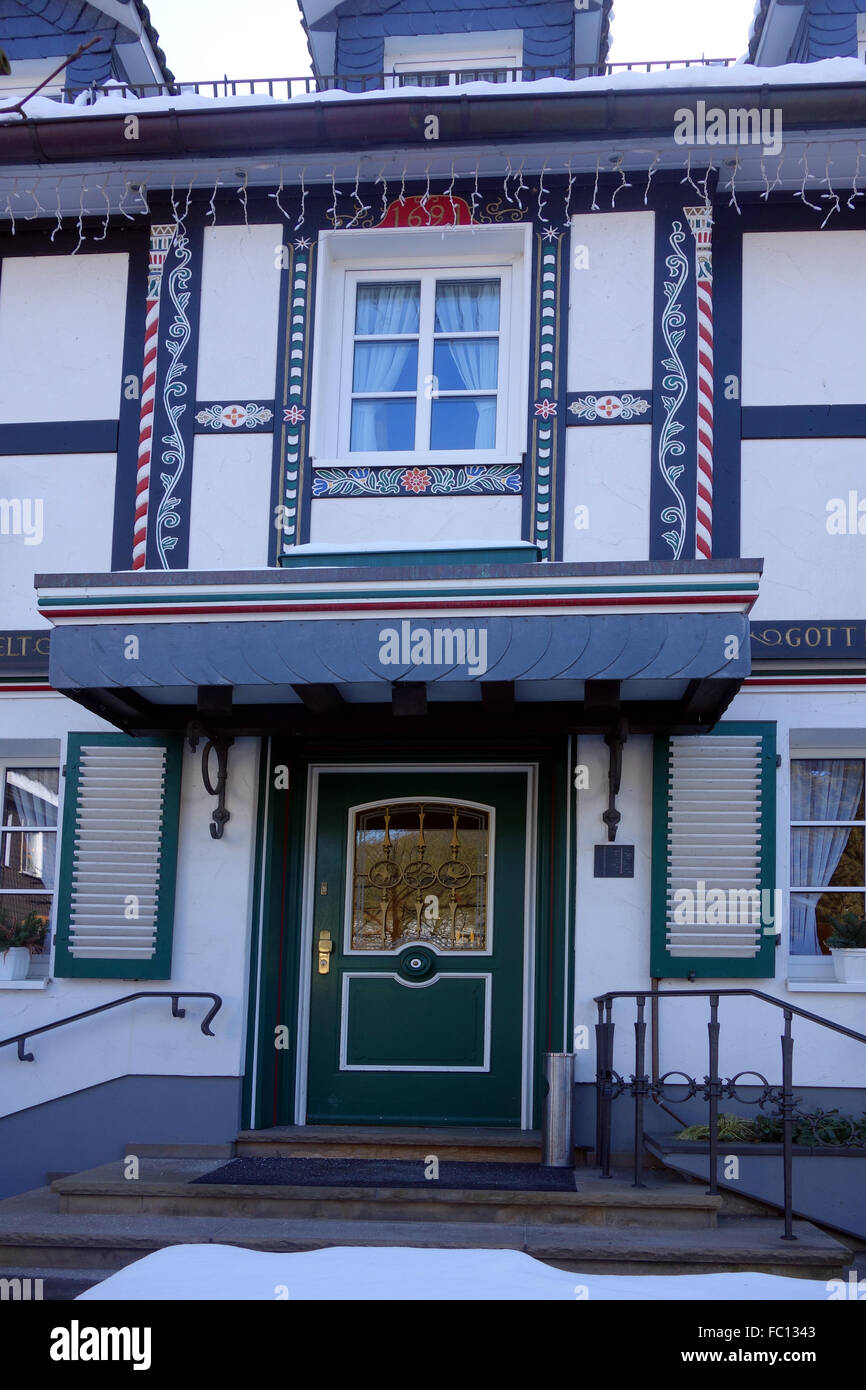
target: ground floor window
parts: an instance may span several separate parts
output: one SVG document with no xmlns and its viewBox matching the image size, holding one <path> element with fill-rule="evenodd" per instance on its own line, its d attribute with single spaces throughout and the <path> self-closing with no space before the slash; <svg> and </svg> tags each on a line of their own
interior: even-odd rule
<svg viewBox="0 0 866 1390">
<path fill-rule="evenodd" d="M 0 944 L 27 945 L 31 952 L 31 977 L 47 976 L 50 953 L 49 926 L 54 892 L 59 788 L 59 768 L 55 765 L 22 760 L 0 762 L 0 786 L 2 790 L 2 826 L 0 830 Z"/>
<path fill-rule="evenodd" d="M 866 768 L 866 751 L 817 750 L 809 753 L 799 752 L 791 760 L 791 839 L 790 956 L 818 958 L 830 955 L 827 938 L 833 934 L 833 919 L 851 911 L 862 917 L 866 908 L 866 866 L 864 862 L 864 772 Z"/>
</svg>

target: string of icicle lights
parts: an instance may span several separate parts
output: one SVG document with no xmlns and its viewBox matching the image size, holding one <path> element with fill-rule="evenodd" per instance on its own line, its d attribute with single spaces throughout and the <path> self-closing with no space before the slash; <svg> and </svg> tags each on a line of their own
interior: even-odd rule
<svg viewBox="0 0 866 1390">
<path fill-rule="evenodd" d="M 490 180 L 485 178 L 486 194 L 479 190 L 479 166 L 461 174 L 454 167 L 434 184 L 429 165 L 419 173 L 386 177 L 384 167 L 375 179 L 363 174 L 360 163 L 348 174 L 334 167 L 313 183 L 307 183 L 308 167 L 287 171 L 283 165 L 268 195 L 276 212 L 295 234 L 304 234 L 309 194 L 318 188 L 326 197 L 325 221 L 330 227 L 346 229 L 377 223 L 393 200 L 405 205 L 407 178 L 420 190 L 419 207 L 423 215 L 432 196 L 446 197 L 453 210 L 453 225 L 458 225 L 458 198 L 469 205 L 474 218 L 481 202 L 489 198 Z M 6 219 L 11 235 L 38 218 L 51 220 L 51 241 L 66 226 L 78 235 L 73 255 L 88 242 L 104 242 L 111 226 L 150 219 L 148 174 L 124 179 L 122 191 L 109 189 L 109 176 L 104 173 L 13 179 L 0 195 L 0 220 Z M 559 169 L 546 161 L 529 184 L 525 177 L 525 160 L 516 169 L 508 159 L 502 181 L 501 212 L 506 220 L 533 216 L 549 240 L 556 239 L 575 214 L 616 209 L 618 196 L 635 185 L 626 175 L 626 155 L 618 154 L 603 165 L 600 154 L 588 176 L 588 190 L 576 189 L 578 177 L 571 161 Z M 760 158 L 761 198 L 766 202 L 782 185 L 784 175 L 800 185 L 790 191 L 793 199 L 814 212 L 821 229 L 853 210 L 866 193 L 866 157 L 858 141 L 854 171 L 843 180 L 833 178 L 834 143 L 810 142 L 798 158 L 786 150 Z M 206 226 L 218 224 L 221 192 L 233 193 L 249 227 L 249 172 L 220 168 L 215 175 L 171 183 L 170 189 L 150 187 L 150 197 L 168 198 L 173 221 L 183 228 L 195 193 L 204 193 Z M 710 177 L 718 174 L 717 197 L 741 214 L 739 196 L 742 173 L 739 153 L 719 165 L 701 160 L 698 167 L 690 150 L 680 167 L 686 195 L 710 204 Z M 648 149 L 645 178 L 641 175 L 643 206 L 648 206 L 653 179 L 661 166 L 662 152 Z M 636 180 L 638 163 L 629 159 L 629 174 Z M 550 183 L 559 176 L 565 186 L 554 192 Z M 839 142 L 853 155 L 853 141 Z M 372 191 L 362 196 L 362 184 Z M 434 224 L 447 230 L 448 222 Z"/>
</svg>

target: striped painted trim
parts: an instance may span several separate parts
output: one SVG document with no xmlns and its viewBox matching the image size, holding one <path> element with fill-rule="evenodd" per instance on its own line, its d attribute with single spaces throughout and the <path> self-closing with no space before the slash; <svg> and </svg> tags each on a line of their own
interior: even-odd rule
<svg viewBox="0 0 866 1390">
<path fill-rule="evenodd" d="M 737 579 L 689 583 L 678 576 L 674 582 L 631 583 L 575 582 L 552 583 L 549 579 L 482 582 L 475 579 L 445 584 L 383 581 L 298 584 L 286 589 L 255 585 L 245 589 L 220 585 L 204 591 L 193 586 L 169 590 L 156 587 L 131 591 L 114 589 L 40 592 L 39 610 L 54 622 L 112 618 L 125 615 L 169 620 L 183 616 L 257 615 L 263 613 L 316 614 L 326 617 L 338 612 L 503 611 L 541 612 L 651 609 L 660 612 L 697 607 L 719 611 L 748 611 L 758 596 L 758 575 L 737 576 Z"/>
</svg>

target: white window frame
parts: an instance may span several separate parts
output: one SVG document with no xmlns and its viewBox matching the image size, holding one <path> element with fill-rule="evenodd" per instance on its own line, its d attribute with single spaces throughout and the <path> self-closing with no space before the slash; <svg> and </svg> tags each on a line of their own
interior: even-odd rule
<svg viewBox="0 0 866 1390">
<path fill-rule="evenodd" d="M 48 975 L 53 952 L 57 886 L 62 832 L 62 779 L 58 777 L 58 809 L 56 827 L 7 827 L 14 833 L 25 833 L 28 829 L 50 833 L 55 836 L 54 881 L 50 888 L 34 888 L 28 892 L 26 888 L 0 889 L 0 907 L 4 898 L 23 895 L 48 897 L 50 901 L 49 910 L 49 921 L 47 934 L 48 950 L 31 959 L 27 979 L 39 979 Z M 8 771 L 18 768 L 60 769 L 60 757 L 36 753 L 29 755 L 0 756 L 0 817 L 2 817 L 6 775 Z M 8 829 L 4 822 L 0 821 L 0 854 L 4 832 Z"/>
<path fill-rule="evenodd" d="M 857 16 L 857 41 L 858 57 L 860 61 L 866 62 L 866 13 L 861 12 Z"/>
<path fill-rule="evenodd" d="M 531 229 L 526 225 L 495 227 L 421 228 L 323 232 L 319 242 L 321 254 L 316 302 L 311 455 L 316 466 L 447 466 L 459 463 L 519 465 L 526 450 L 529 376 Z M 436 279 L 501 279 L 496 447 L 492 449 L 419 449 L 378 453 L 349 451 L 354 327 L 355 286 L 361 281 L 431 280 Z M 432 403 L 423 401 L 423 377 L 432 371 L 432 338 L 430 368 L 424 371 L 419 353 L 419 374 L 424 410 L 416 417 L 422 430 Z M 334 333 L 335 322 L 342 326 L 342 334 Z"/>
<path fill-rule="evenodd" d="M 788 977 L 789 981 L 837 982 L 832 955 L 795 955 L 791 950 L 791 899 L 800 892 L 818 892 L 818 888 L 795 887 L 791 882 L 791 852 L 792 832 L 793 828 L 807 828 L 811 824 L 850 824 L 855 826 L 866 825 L 866 821 L 853 820 L 842 822 L 811 822 L 795 821 L 792 815 L 792 798 L 790 790 L 792 779 L 791 765 L 795 760 L 826 759 L 858 759 L 866 762 L 866 744 L 819 744 L 802 746 L 792 743 L 789 748 L 788 761 L 789 793 L 787 818 L 786 861 L 786 874 L 788 885 L 788 911 L 786 915 L 786 947 L 788 963 Z M 826 892 L 858 892 L 859 888 L 837 889 L 827 888 Z M 837 984 L 840 990 L 847 988 L 842 984 Z"/>
<path fill-rule="evenodd" d="M 399 75 L 410 73 L 448 72 L 448 86 L 460 85 L 462 71 L 474 72 L 492 68 L 521 69 L 523 65 L 523 30 L 509 30 L 435 35 L 395 36 L 386 37 L 384 44 L 385 87 L 397 87 Z M 505 81 L 514 81 L 514 75 L 509 71 Z"/>
</svg>

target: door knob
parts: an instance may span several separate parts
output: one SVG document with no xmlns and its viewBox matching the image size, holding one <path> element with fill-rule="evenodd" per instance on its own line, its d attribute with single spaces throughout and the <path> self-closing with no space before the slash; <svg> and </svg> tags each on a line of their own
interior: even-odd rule
<svg viewBox="0 0 866 1390">
<path fill-rule="evenodd" d="M 330 955 L 334 948 L 334 944 L 331 938 L 330 931 L 324 930 L 320 932 L 318 942 L 318 974 L 329 974 L 330 962 Z"/>
</svg>

